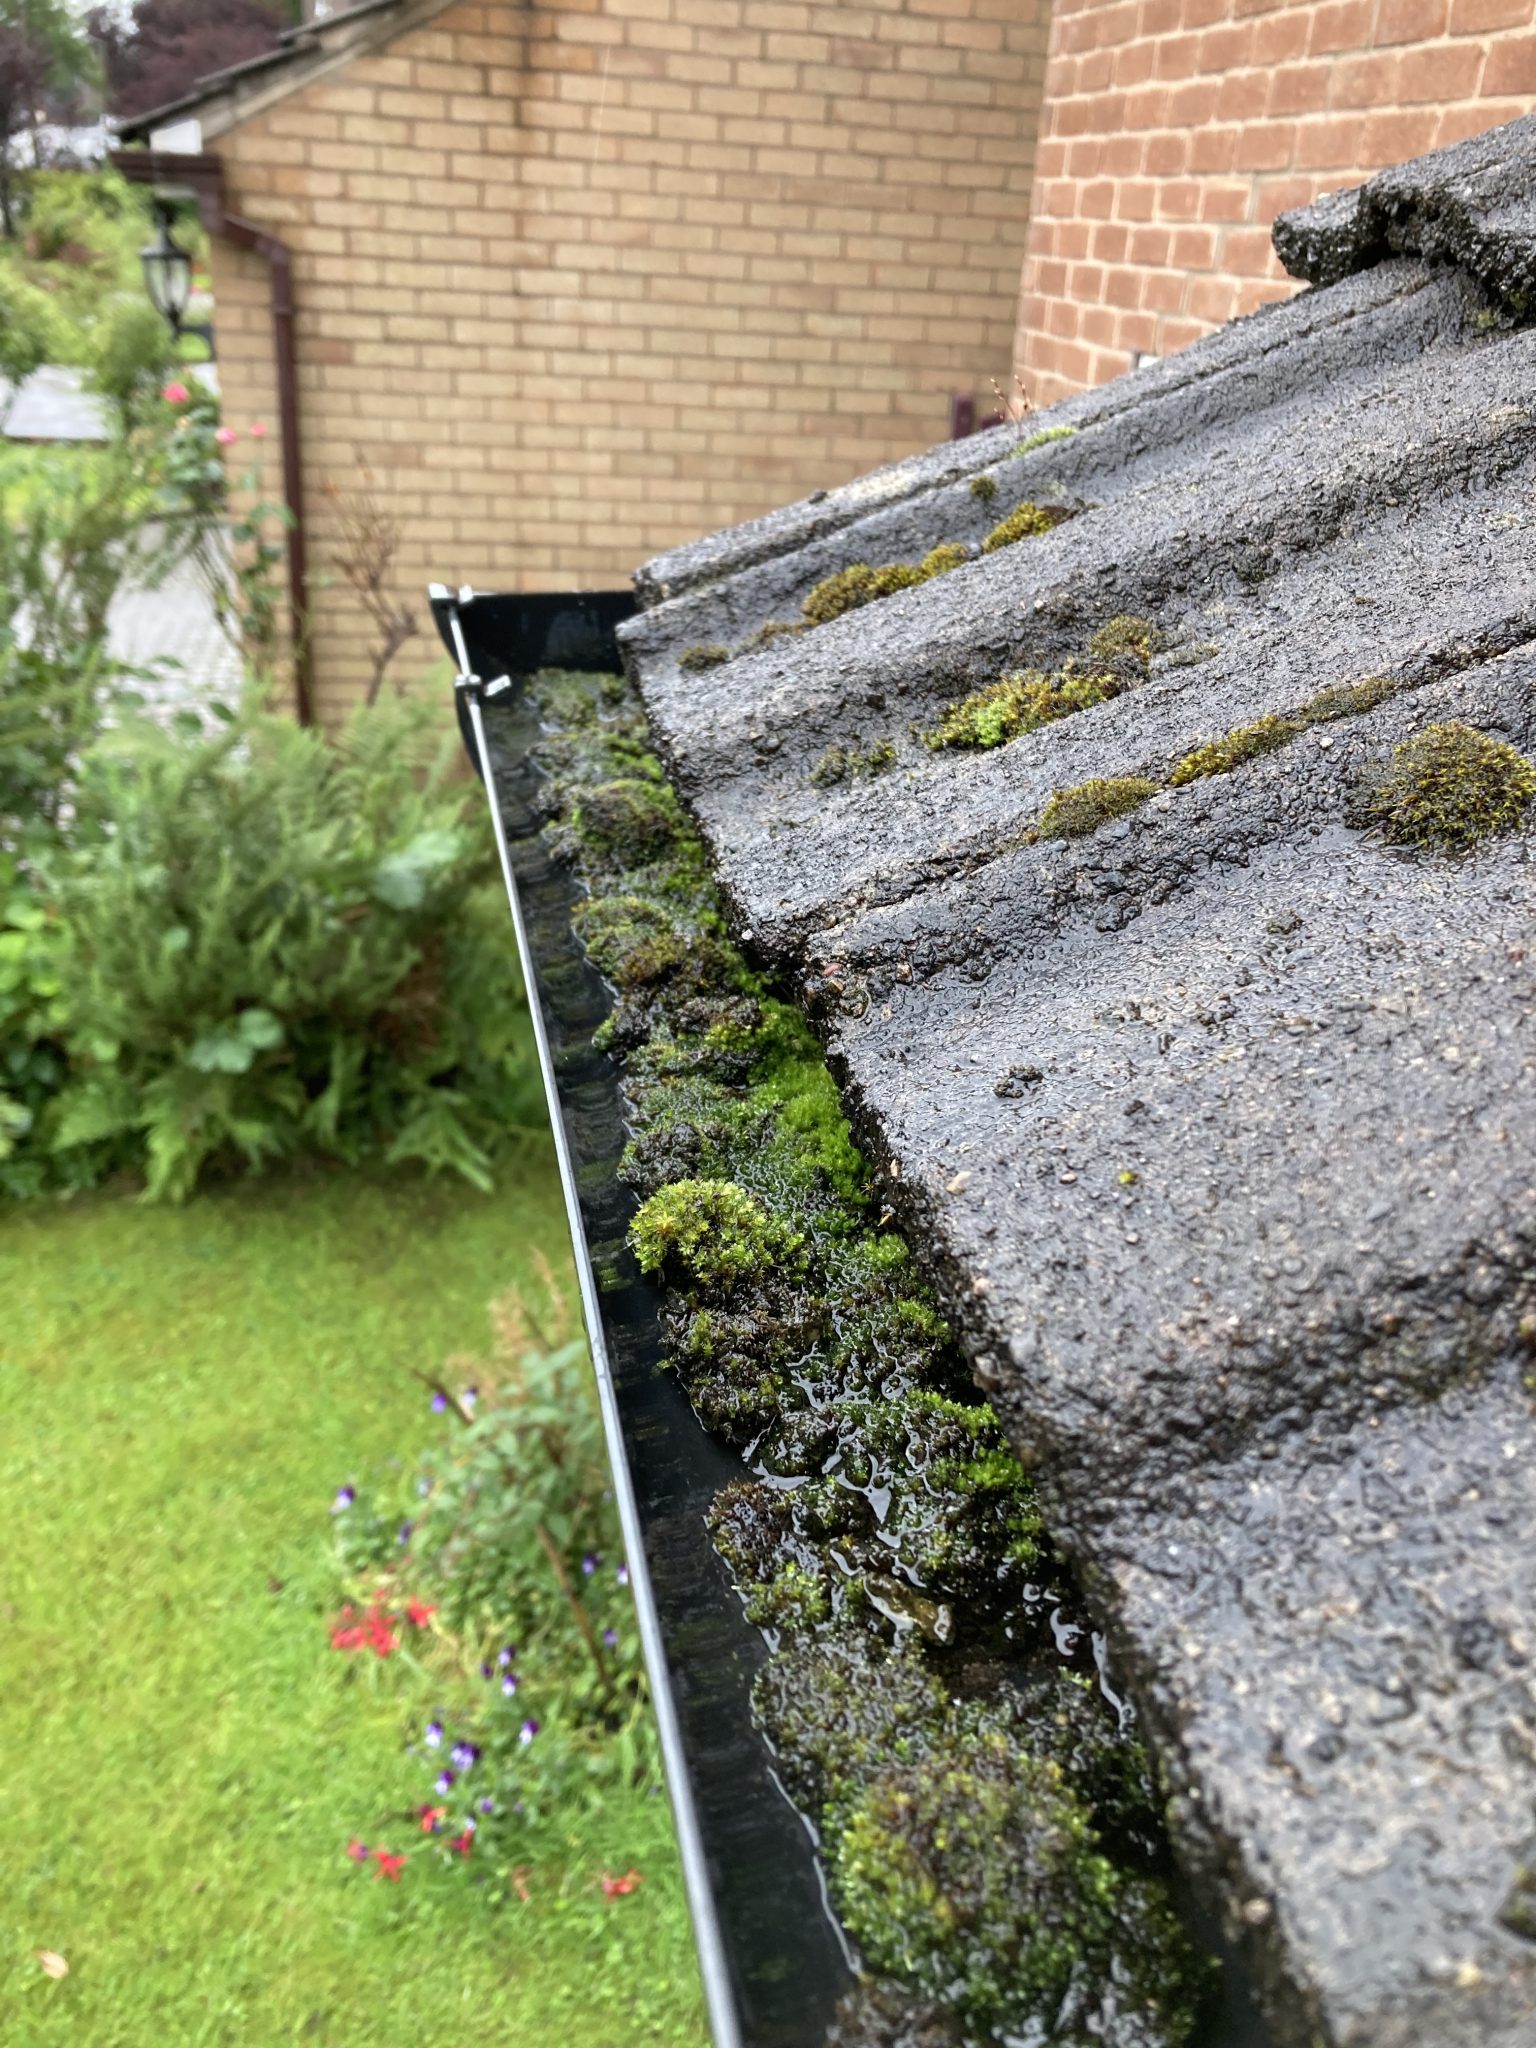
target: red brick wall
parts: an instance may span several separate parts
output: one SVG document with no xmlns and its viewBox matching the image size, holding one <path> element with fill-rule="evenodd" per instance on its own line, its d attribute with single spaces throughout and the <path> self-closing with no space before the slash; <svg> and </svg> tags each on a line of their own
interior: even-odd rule
<svg viewBox="0 0 1536 2048">
<path fill-rule="evenodd" d="M 1536 94 L 1536 0 L 1080 0 L 1056 0 L 1017 339 L 1016 360 L 1039 404 L 1127 370 L 1133 351 L 1168 354 L 1230 318 L 1296 289 L 1272 257 L 1268 232 L 1276 213 L 1384 167 L 1529 112 Z"/>
</svg>

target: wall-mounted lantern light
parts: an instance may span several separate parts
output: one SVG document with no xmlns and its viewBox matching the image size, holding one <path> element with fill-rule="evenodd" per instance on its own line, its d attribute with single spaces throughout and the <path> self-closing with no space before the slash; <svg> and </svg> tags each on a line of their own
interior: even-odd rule
<svg viewBox="0 0 1536 2048">
<path fill-rule="evenodd" d="M 171 210 L 163 205 L 159 210 L 159 238 L 139 252 L 147 294 L 156 310 L 165 318 L 174 334 L 180 336 L 191 293 L 192 257 L 173 239 Z"/>
</svg>

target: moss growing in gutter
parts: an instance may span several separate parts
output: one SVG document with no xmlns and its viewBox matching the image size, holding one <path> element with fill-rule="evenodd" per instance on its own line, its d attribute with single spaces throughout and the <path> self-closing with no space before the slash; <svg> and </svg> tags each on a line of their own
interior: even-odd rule
<svg viewBox="0 0 1536 2048">
<path fill-rule="evenodd" d="M 667 1271 L 708 1295 L 725 1295 L 750 1278 L 763 1275 L 794 1257 L 804 1241 L 744 1190 L 730 1182 L 715 1180 L 680 1180 L 660 1189 L 643 1204 L 632 1223 L 630 1238 L 642 1271 L 657 1276 Z"/>
<path fill-rule="evenodd" d="M 1067 1967 L 1091 2017 L 1095 1985 L 1150 2048 L 1183 2048 L 1206 1980 L 1165 1905 L 1145 1760 L 1093 1683 L 1057 1654 L 1047 1621 L 1061 1597 L 1030 1483 L 974 1387 L 901 1239 L 882 1228 L 827 1069 L 802 1017 L 776 1000 L 727 942 L 702 846 L 666 796 L 664 835 L 642 799 L 593 804 L 592 793 L 629 780 L 662 791 L 637 712 L 590 683 L 547 678 L 541 688 L 554 843 L 573 854 L 592 895 L 576 923 L 616 993 L 605 1041 L 625 1049 L 633 1136 L 622 1170 L 643 1197 L 631 1234 L 638 1259 L 662 1278 L 668 1352 L 705 1424 L 739 1447 L 755 1471 L 717 1497 L 710 1524 L 751 1616 L 774 1646 L 754 1696 L 788 1786 L 817 1821 L 836 1902 L 885 1987 L 869 1990 L 870 2011 L 921 2013 L 940 1996 L 967 2042 L 999 2041 L 1051 2022 Z"/>
</svg>

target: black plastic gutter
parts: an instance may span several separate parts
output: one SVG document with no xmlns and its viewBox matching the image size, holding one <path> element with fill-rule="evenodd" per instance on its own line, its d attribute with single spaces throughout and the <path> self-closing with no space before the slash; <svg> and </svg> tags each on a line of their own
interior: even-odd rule
<svg viewBox="0 0 1536 2048">
<path fill-rule="evenodd" d="M 706 1435 L 662 1355 L 657 1291 L 640 1276 L 625 1240 L 635 1198 L 616 1174 L 627 1133 L 617 1064 L 590 1042 L 612 999 L 570 929 L 580 885 L 542 844 L 538 770 L 530 757 L 539 726 L 520 682 L 542 668 L 617 673 L 623 668 L 614 631 L 637 608 L 630 592 L 498 597 L 431 586 L 433 616 L 456 665 L 455 704 L 468 753 L 486 788 L 538 1049 L 639 1624 L 715 2048 L 807 2048 L 824 2037 L 839 1997 L 853 1982 L 850 1959 L 825 1897 L 810 1834 L 777 1785 L 768 1748 L 751 1723 L 749 1688 L 766 1655 L 709 1541 L 704 1512 L 721 1487 L 743 1476 L 739 1459 Z"/>
</svg>

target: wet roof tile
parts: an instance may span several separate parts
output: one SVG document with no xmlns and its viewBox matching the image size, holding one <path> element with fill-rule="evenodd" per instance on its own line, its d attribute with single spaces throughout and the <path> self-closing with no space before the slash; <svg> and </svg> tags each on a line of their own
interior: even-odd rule
<svg viewBox="0 0 1536 2048">
<path fill-rule="evenodd" d="M 1524 325 L 1536 228 L 1536 116 L 1282 221 L 1275 240 L 1297 272 L 1333 281 L 1029 423 L 949 446 L 648 565 L 627 648 L 662 748 L 708 837 L 737 925 L 817 1014 L 861 1133 L 928 1251 L 984 1383 L 1040 1473 L 1058 1527 L 1105 1613 L 1169 1773 L 1180 1840 L 1254 1951 L 1288 2039 L 1447 2048 L 1536 2042 L 1536 1951 L 1514 1898 L 1536 1825 L 1536 1415 L 1536 869 L 1530 825 L 1460 858 L 1403 854 L 1360 828 L 1362 795 L 1398 743 L 1430 724 L 1461 720 L 1536 754 L 1536 332 Z M 1012 669 L 1058 670 L 1122 612 L 1153 620 L 1160 648 L 1133 688 L 985 753 L 924 744 L 946 703 Z M 913 563 L 948 538 L 973 550 L 957 571 L 700 672 L 677 663 L 695 642 L 745 643 L 850 561 Z M 1160 786 L 1149 803 L 1082 839 L 1040 835 L 1051 793 L 1094 777 L 1137 775 Z M 1231 773 L 1171 784 L 1191 750 L 1260 719 L 1290 717 L 1300 729 Z M 1074 511 L 1050 533 L 981 555 L 984 533 L 1021 498 Z M 1392 688 L 1354 716 L 1316 718 L 1316 693 L 1382 676 Z M 811 780 L 829 750 L 890 746 L 888 771 Z"/>
</svg>

